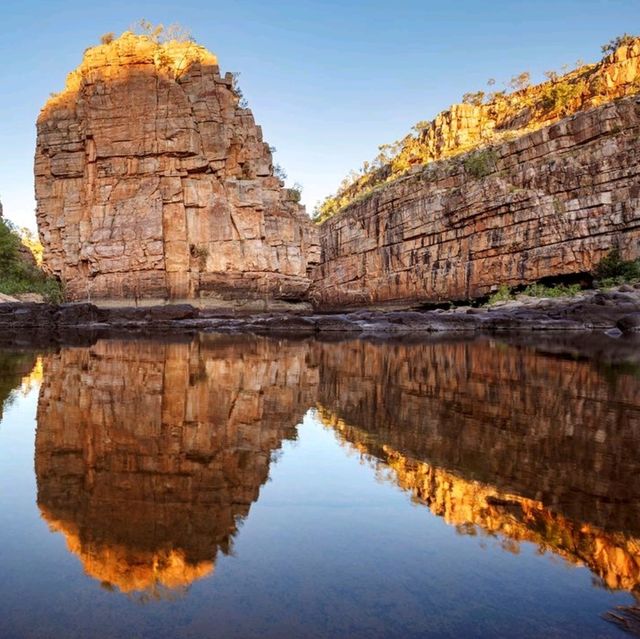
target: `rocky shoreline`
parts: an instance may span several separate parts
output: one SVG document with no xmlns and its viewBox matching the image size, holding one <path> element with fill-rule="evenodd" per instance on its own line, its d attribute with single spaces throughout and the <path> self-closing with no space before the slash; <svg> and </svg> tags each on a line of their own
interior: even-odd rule
<svg viewBox="0 0 640 639">
<path fill-rule="evenodd" d="M 367 335 L 407 335 L 437 333 L 572 332 L 605 332 L 612 337 L 640 332 L 640 289 L 626 285 L 606 291 L 585 291 L 573 297 L 553 298 L 534 298 L 522 296 L 512 301 L 495 303 L 491 306 L 428 310 L 361 310 L 338 313 L 274 313 L 252 314 L 222 313 L 183 304 L 146 307 L 101 308 L 87 303 L 78 303 L 57 305 L 22 302 L 0 303 L 0 327 L 3 331 L 84 330 L 96 331 L 112 329 L 127 331 L 180 332 L 186 331 L 221 332 L 246 332 L 259 334 L 308 335 L 327 333 L 343 333 Z"/>
</svg>

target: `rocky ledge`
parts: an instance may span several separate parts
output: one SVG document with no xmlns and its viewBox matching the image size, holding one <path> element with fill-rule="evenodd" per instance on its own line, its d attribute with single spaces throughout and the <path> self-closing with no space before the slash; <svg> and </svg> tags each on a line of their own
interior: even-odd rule
<svg viewBox="0 0 640 639">
<path fill-rule="evenodd" d="M 640 332 L 640 283 L 634 287 L 627 285 L 605 291 L 585 291 L 573 297 L 557 298 L 531 298 L 523 295 L 513 301 L 499 302 L 487 307 L 458 307 L 450 309 L 389 311 L 379 310 L 362 310 L 349 313 L 317 314 L 270 313 L 255 315 L 222 315 L 186 304 L 128 308 L 102 308 L 86 303 L 54 305 L 31 303 L 0 303 L 0 326 L 5 330 L 37 329 L 41 330 L 79 328 L 90 330 L 113 329 L 125 330 L 242 332 L 305 335 L 318 333 L 401 334 L 424 333 L 567 331 L 599 331 L 614 336 Z"/>
</svg>

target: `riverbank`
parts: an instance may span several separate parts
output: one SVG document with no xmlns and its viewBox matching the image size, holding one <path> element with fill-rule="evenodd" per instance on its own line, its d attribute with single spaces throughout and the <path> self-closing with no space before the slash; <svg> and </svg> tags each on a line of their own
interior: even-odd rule
<svg viewBox="0 0 640 639">
<path fill-rule="evenodd" d="M 628 333 L 640 333 L 640 288 L 625 285 L 613 289 L 584 291 L 572 297 L 554 298 L 539 298 L 524 296 L 487 306 L 429 310 L 363 310 L 339 313 L 290 313 L 236 314 L 197 308 L 183 304 L 146 307 L 102 308 L 86 303 L 63 304 L 59 305 L 21 302 L 0 303 L 0 326 L 4 329 L 106 329 L 170 331 L 241 332 L 301 335 L 321 333 L 391 334 L 493 332 L 584 332 L 589 331 L 606 332 L 613 337 Z"/>
</svg>

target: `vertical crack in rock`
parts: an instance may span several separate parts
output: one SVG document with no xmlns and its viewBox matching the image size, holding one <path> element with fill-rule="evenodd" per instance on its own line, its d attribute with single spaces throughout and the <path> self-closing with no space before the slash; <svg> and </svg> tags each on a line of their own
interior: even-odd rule
<svg viewBox="0 0 640 639">
<path fill-rule="evenodd" d="M 214 54 L 191 42 L 156 43 L 147 37 L 126 33 L 113 42 L 88 49 L 80 66 L 68 76 L 66 88 L 47 102 L 38 118 L 35 175 L 38 223 L 45 250 L 45 266 L 64 281 L 68 299 L 127 304 L 186 300 L 206 306 L 276 306 L 292 300 L 306 300 L 310 284 L 309 272 L 319 258 L 317 229 L 273 173 L 271 154 L 249 109 L 240 109 L 230 76 L 221 77 Z"/>
</svg>

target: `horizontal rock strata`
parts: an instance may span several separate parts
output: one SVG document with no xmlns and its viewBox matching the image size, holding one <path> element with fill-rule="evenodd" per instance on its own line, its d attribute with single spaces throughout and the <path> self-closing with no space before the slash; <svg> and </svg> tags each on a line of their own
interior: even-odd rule
<svg viewBox="0 0 640 639">
<path fill-rule="evenodd" d="M 111 43 L 88 49 L 80 66 L 69 76 L 65 90 L 49 100 L 39 115 L 35 169 L 38 226 L 44 247 L 44 266 L 63 280 L 67 299 L 135 304 L 144 300 L 169 301 L 189 299 L 203 305 L 226 306 L 248 303 L 263 307 L 278 301 L 304 300 L 309 284 L 307 269 L 318 257 L 316 232 L 297 200 L 297 194 L 286 189 L 274 174 L 271 152 L 249 109 L 243 107 L 231 73 L 221 77 L 215 56 L 193 42 L 157 43 L 147 37 L 126 33 Z"/>
<path fill-rule="evenodd" d="M 354 203 L 321 226 L 322 263 L 314 270 L 313 298 L 317 306 L 324 309 L 390 304 L 404 306 L 417 303 L 451 299 L 461 300 L 485 296 L 499 285 L 517 286 L 544 279 L 588 272 L 616 245 L 627 259 L 640 257 L 640 151 L 637 143 L 640 132 L 640 98 L 625 98 L 576 115 L 512 141 L 454 159 L 437 162 L 417 169 Z"/>
</svg>

